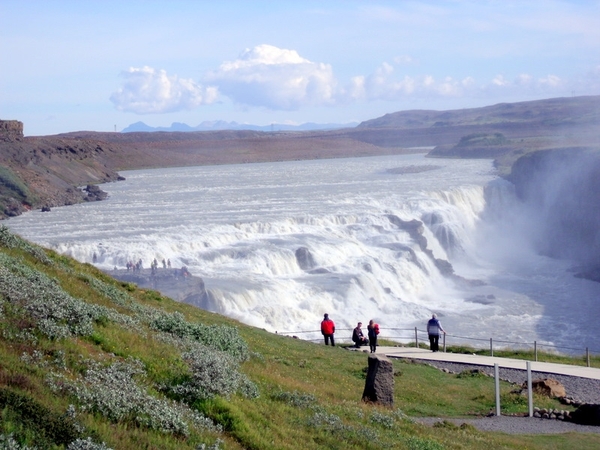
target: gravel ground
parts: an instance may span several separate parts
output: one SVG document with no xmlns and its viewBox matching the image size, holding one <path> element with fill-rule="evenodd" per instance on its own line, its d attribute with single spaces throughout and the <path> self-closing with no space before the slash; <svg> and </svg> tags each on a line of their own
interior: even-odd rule
<svg viewBox="0 0 600 450">
<path fill-rule="evenodd" d="M 429 425 L 446 420 L 458 425 L 468 423 L 483 431 L 494 431 L 512 434 L 549 434 L 573 432 L 582 433 L 600 433 L 600 427 L 580 425 L 564 421 L 526 417 L 504 416 L 492 416 L 476 419 L 430 418 L 411 418 L 416 422 Z M 600 404 L 600 380 L 591 379 L 548 373 L 532 371 L 532 379 L 551 378 L 561 382 L 565 388 L 568 397 L 573 399 L 580 403 L 591 403 Z M 451 363 L 436 361 L 425 361 L 420 362 L 454 373 L 459 373 L 465 370 L 478 369 L 493 376 L 495 368 L 488 366 L 482 366 L 469 364 Z M 526 370 L 499 368 L 499 375 L 502 380 L 521 385 L 528 380 Z"/>
<path fill-rule="evenodd" d="M 492 416 L 478 419 L 432 418 L 434 417 L 422 418 L 410 418 L 415 422 L 427 425 L 433 425 L 436 423 L 446 421 L 451 422 L 459 426 L 464 423 L 472 425 L 480 431 L 500 432 L 508 434 L 543 434 L 578 433 L 600 433 L 600 427 L 574 424 L 570 422 L 529 417 L 499 416 Z"/>
</svg>

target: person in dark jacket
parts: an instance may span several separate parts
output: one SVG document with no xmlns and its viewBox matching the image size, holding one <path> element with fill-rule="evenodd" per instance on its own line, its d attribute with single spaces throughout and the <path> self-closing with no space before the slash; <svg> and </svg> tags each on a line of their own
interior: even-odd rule
<svg viewBox="0 0 600 450">
<path fill-rule="evenodd" d="M 358 348 L 363 345 L 367 345 L 369 342 L 367 338 L 364 335 L 361 328 L 363 323 L 359 322 L 358 322 L 357 326 L 353 331 L 352 337 L 352 341 L 354 342 L 356 347 Z"/>
<path fill-rule="evenodd" d="M 376 323 L 371 319 L 367 327 L 368 333 L 368 337 L 370 348 L 371 353 L 375 353 L 376 351 L 377 341 L 377 337 L 380 331 L 379 330 L 379 325 Z"/>
<path fill-rule="evenodd" d="M 427 332 L 429 337 L 430 343 L 430 348 L 433 352 L 437 352 L 439 349 L 439 338 L 441 333 L 446 334 L 446 332 L 443 328 L 440 322 L 437 318 L 436 314 L 433 314 L 431 319 L 427 322 Z"/>
<path fill-rule="evenodd" d="M 330 319 L 328 314 L 324 314 L 324 318 L 321 324 L 321 332 L 324 337 L 325 345 L 329 345 L 329 341 L 331 341 L 331 345 L 335 347 L 334 336 L 335 330 L 335 326 L 334 322 Z"/>
</svg>

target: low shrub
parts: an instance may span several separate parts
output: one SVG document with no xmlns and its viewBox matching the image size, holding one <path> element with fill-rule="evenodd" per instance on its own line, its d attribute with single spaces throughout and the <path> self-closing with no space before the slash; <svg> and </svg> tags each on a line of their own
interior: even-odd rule
<svg viewBox="0 0 600 450">
<path fill-rule="evenodd" d="M 297 391 L 289 392 L 282 391 L 271 394 L 271 398 L 275 400 L 280 401 L 292 406 L 300 408 L 307 408 L 315 404 L 317 400 L 315 396 L 311 394 L 303 393 Z"/>
<path fill-rule="evenodd" d="M 258 397 L 258 388 L 246 376 L 238 371 L 237 361 L 227 353 L 206 348 L 201 345 L 196 345 L 183 353 L 182 357 L 190 369 L 191 374 L 188 380 L 170 388 L 171 392 L 179 396 L 189 404 L 218 395 L 228 397 L 235 393 L 240 393 L 248 397 L 254 398 Z"/>
<path fill-rule="evenodd" d="M 9 228 L 4 225 L 0 225 L 0 245 L 7 248 L 20 249 L 31 255 L 36 259 L 46 265 L 53 265 L 53 261 L 48 257 L 41 247 L 34 245 L 17 235 L 11 232 Z"/>
<path fill-rule="evenodd" d="M 163 313 L 150 324 L 153 329 L 172 334 L 180 338 L 186 338 L 199 342 L 205 346 L 214 349 L 227 353 L 238 361 L 241 362 L 248 360 L 250 353 L 247 344 L 239 334 L 237 328 L 221 325 L 205 325 L 198 323 L 193 324 L 186 321 L 184 317 L 181 313 L 176 312 L 171 314 Z"/>
<path fill-rule="evenodd" d="M 108 366 L 103 366 L 95 361 L 89 361 L 88 368 L 83 377 L 73 380 L 55 373 L 49 375 L 47 382 L 54 391 L 72 395 L 79 403 L 81 410 L 100 414 L 113 422 L 131 422 L 137 425 L 162 432 L 185 436 L 189 435 L 188 420 L 197 426 L 201 424 L 208 429 L 217 430 L 211 422 L 183 405 L 175 402 L 160 399 L 148 394 L 144 388 L 136 382 L 135 378 L 144 378 L 145 374 L 142 362 L 132 359 L 126 361 L 118 361 Z"/>
</svg>

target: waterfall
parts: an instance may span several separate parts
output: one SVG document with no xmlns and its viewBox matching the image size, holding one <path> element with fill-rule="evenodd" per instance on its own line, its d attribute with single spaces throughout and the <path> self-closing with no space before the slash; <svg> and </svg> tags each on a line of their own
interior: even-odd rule
<svg viewBox="0 0 600 450">
<path fill-rule="evenodd" d="M 539 340 L 569 344 L 574 338 L 582 342 L 595 339 L 593 318 L 600 315 L 600 285 L 572 277 L 568 261 L 554 260 L 538 253 L 539 223 L 532 219 L 530 207 L 516 198 L 514 185 L 497 177 L 490 160 L 437 160 L 433 166 L 421 155 L 375 157 L 165 169 L 124 172 L 125 181 L 101 186 L 110 196 L 104 201 L 52 209 L 52 213 L 31 212 L 7 221 L 8 226 L 26 238 L 85 262 L 93 263 L 104 270 L 124 269 L 126 262 L 142 260 L 147 269 L 153 259 L 169 259 L 174 267 L 186 266 L 190 273 L 204 281 L 204 295 L 189 296 L 198 306 L 273 332 L 314 331 L 297 335 L 307 339 L 320 339 L 319 324 L 325 312 L 331 314 L 343 340 L 357 323 L 374 319 L 381 325 L 383 337 L 398 337 L 397 329 L 423 328 L 431 313 L 436 312 L 455 340 L 500 338 L 508 341 Z"/>
</svg>

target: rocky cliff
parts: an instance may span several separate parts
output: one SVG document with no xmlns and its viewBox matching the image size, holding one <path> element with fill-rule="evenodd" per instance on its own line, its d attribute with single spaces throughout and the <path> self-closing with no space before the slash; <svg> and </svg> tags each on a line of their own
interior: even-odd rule
<svg viewBox="0 0 600 450">
<path fill-rule="evenodd" d="M 15 120 L 0 120 L 0 141 L 15 141 L 20 140 L 24 137 L 23 130 L 23 123 L 19 121 Z"/>
<path fill-rule="evenodd" d="M 0 218 L 17 215 L 31 208 L 49 208 L 55 206 L 74 204 L 83 201 L 101 199 L 102 195 L 94 188 L 83 190 L 86 185 L 118 180 L 119 174 L 105 163 L 107 155 L 117 150 L 102 142 L 52 137 L 34 138 L 22 137 L 23 124 L 16 121 L 2 121 L 0 125 Z"/>
</svg>

